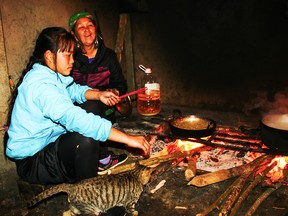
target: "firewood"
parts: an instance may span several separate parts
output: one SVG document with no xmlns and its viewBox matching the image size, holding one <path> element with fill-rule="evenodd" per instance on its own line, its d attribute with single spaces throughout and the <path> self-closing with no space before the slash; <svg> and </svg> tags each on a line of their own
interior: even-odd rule
<svg viewBox="0 0 288 216">
<path fill-rule="evenodd" d="M 262 195 L 257 198 L 257 199 L 254 203 L 246 213 L 245 216 L 249 216 L 253 215 L 253 214 L 257 209 L 262 202 L 273 192 L 279 188 L 281 185 L 282 187 L 283 182 L 278 182 L 275 186 L 275 187 L 268 188 L 266 191 L 264 191 Z"/>
<path fill-rule="evenodd" d="M 233 188 L 231 193 L 228 197 L 221 210 L 219 215 L 223 216 L 228 214 L 228 213 L 234 204 L 234 203 L 238 197 L 244 185 L 246 180 L 254 170 L 256 168 L 253 166 L 248 166 L 246 170 L 243 171 L 243 172 L 237 180 L 237 184 L 236 182 L 233 186 Z"/>
<path fill-rule="evenodd" d="M 266 174 L 277 165 L 277 162 L 274 162 L 272 165 L 268 166 L 265 167 L 267 168 L 260 173 L 256 175 L 254 179 L 243 192 L 239 197 L 236 203 L 233 208 L 232 208 L 229 216 L 235 216 L 244 200 L 248 197 L 249 194 L 255 186 L 259 184 Z"/>
<path fill-rule="evenodd" d="M 284 168 L 283 177 L 278 183 L 276 183 L 274 187 L 271 187 L 269 188 L 260 195 L 250 208 L 246 213 L 245 216 L 249 216 L 253 215 L 253 214 L 257 209 L 262 202 L 272 193 L 279 188 L 287 181 L 288 177 L 288 170 Z"/>
<path fill-rule="evenodd" d="M 226 189 L 226 190 L 218 199 L 202 212 L 197 214 L 196 216 L 204 216 L 208 214 L 215 209 L 219 209 L 219 206 L 227 197 L 234 189 L 239 183 L 240 182 L 242 181 L 241 178 L 239 178 L 235 180 L 232 185 Z M 251 167 L 254 167 L 253 164 L 255 165 L 259 164 L 265 160 L 270 159 L 270 160 L 274 157 L 270 155 L 263 155 L 256 159 L 252 162 L 250 163 Z M 193 179 L 194 180 L 197 176 Z"/>
<path fill-rule="evenodd" d="M 226 191 L 218 197 L 218 199 L 212 204 L 202 212 L 195 215 L 198 216 L 204 216 L 208 214 L 215 209 L 219 209 L 219 206 L 226 197 L 230 194 L 233 189 L 233 187 L 236 183 L 237 185 L 237 181 L 234 181 L 232 185 L 226 189 Z"/>
<path fill-rule="evenodd" d="M 191 151 L 186 151 L 180 152 L 182 151 L 175 152 L 171 154 L 167 155 L 163 155 L 156 157 L 152 157 L 147 159 L 141 160 L 134 162 L 126 164 L 120 165 L 116 167 L 109 170 L 108 170 L 107 174 L 116 174 L 124 172 L 130 171 L 136 168 L 137 164 L 139 164 L 143 166 L 156 166 L 163 162 L 171 161 L 180 158 L 184 158 L 188 156 L 193 155 L 202 151 L 205 151 L 211 147 L 203 146 L 190 150 Z"/>
<path fill-rule="evenodd" d="M 195 154 L 189 157 L 187 157 L 188 162 L 187 169 L 185 171 L 185 178 L 188 182 L 189 181 L 195 176 L 196 176 L 196 164 L 198 157 L 199 159 L 199 154 Z"/>
<path fill-rule="evenodd" d="M 193 185 L 199 187 L 207 186 L 208 185 L 223 181 L 233 177 L 240 176 L 244 171 L 250 167 L 253 167 L 258 164 L 262 162 L 266 159 L 268 159 L 273 157 L 275 156 L 269 155 L 262 155 L 253 161 L 248 164 L 243 165 L 238 167 L 234 167 L 229 169 L 216 171 L 212 173 L 208 173 L 194 177 L 188 184 L 189 185 Z"/>
</svg>

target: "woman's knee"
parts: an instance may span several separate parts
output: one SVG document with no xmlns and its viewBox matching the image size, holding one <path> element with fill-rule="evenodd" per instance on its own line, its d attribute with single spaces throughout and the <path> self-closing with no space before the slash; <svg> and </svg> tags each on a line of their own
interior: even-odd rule
<svg viewBox="0 0 288 216">
<path fill-rule="evenodd" d="M 85 137 L 76 145 L 76 148 L 82 152 L 84 151 L 85 152 L 90 153 L 99 152 L 100 145 L 99 141 L 95 141 L 94 139 Z"/>
<path fill-rule="evenodd" d="M 68 131 L 68 133 L 61 136 L 56 142 L 58 142 L 58 152 L 61 157 L 66 158 L 70 158 L 70 159 L 74 157 L 78 154 L 92 154 L 99 151 L 100 147 L 100 143 L 92 138 L 86 137 L 78 133 L 74 132 L 75 133 L 69 133 Z"/>
<path fill-rule="evenodd" d="M 88 113 L 90 112 L 96 115 L 98 115 L 102 117 L 104 117 L 105 113 L 105 108 L 104 104 L 100 101 L 94 100 L 90 100 L 85 102 L 84 103 L 79 105 L 81 108 L 85 109 Z"/>
</svg>

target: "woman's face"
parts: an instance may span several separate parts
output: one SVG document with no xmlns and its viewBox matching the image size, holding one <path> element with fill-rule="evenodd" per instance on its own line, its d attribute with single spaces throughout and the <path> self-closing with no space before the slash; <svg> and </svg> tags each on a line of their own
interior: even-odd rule
<svg viewBox="0 0 288 216">
<path fill-rule="evenodd" d="M 85 17 L 84 18 L 80 18 L 76 23 L 74 29 L 74 33 L 76 37 L 83 45 L 84 46 L 89 46 L 94 45 L 94 43 L 96 39 L 96 27 L 92 21 L 89 18 Z"/>
<path fill-rule="evenodd" d="M 65 76 L 66 76 L 70 75 L 72 68 L 73 70 L 73 65 L 74 61 L 73 54 L 74 53 L 73 50 L 61 52 L 58 49 L 56 61 L 56 66 L 55 70 L 59 73 Z"/>
</svg>

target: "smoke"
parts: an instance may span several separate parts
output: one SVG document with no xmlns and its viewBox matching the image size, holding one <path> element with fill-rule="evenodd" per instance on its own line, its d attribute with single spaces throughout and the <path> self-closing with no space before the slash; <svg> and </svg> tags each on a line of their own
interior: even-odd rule
<svg viewBox="0 0 288 216">
<path fill-rule="evenodd" d="M 272 105 L 270 112 L 270 113 L 283 114 L 287 114 L 288 112 L 288 90 L 285 91 L 276 93 Z"/>
<path fill-rule="evenodd" d="M 285 90 L 277 92 L 275 95 L 269 96 L 269 93 L 266 91 L 257 91 L 251 92 L 251 97 L 250 101 L 245 104 L 244 105 L 244 113 L 248 115 L 252 113 L 258 112 L 262 115 L 270 113 L 271 114 L 288 114 L 288 89 L 285 89 Z"/>
</svg>

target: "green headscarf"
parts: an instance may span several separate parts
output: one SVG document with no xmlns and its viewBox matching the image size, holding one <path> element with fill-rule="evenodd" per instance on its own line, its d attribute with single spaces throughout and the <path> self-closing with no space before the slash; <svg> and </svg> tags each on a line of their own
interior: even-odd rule
<svg viewBox="0 0 288 216">
<path fill-rule="evenodd" d="M 91 19 L 91 20 L 95 22 L 95 19 L 94 18 L 90 13 L 86 12 L 80 12 L 73 14 L 70 18 L 68 24 L 68 26 L 71 32 L 74 28 L 75 24 L 77 21 L 78 20 L 81 18 L 87 17 Z"/>
</svg>

